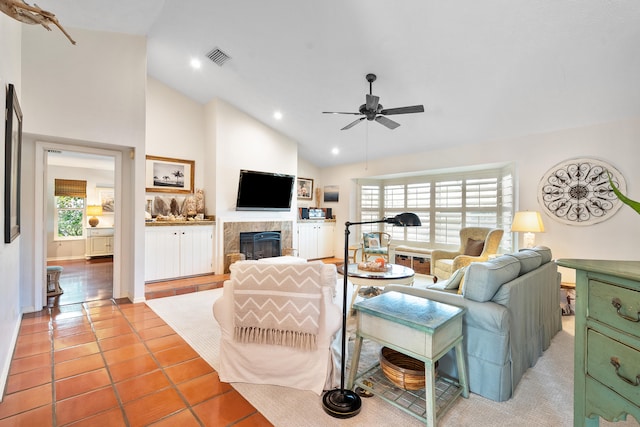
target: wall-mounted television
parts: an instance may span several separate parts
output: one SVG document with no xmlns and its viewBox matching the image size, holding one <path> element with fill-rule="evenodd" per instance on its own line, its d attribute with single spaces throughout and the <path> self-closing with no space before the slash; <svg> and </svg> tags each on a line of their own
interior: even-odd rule
<svg viewBox="0 0 640 427">
<path fill-rule="evenodd" d="M 295 176 L 291 175 L 265 172 L 246 170 L 240 170 L 236 210 L 246 210 L 287 211 L 291 209 L 291 204 L 295 180 Z"/>
</svg>

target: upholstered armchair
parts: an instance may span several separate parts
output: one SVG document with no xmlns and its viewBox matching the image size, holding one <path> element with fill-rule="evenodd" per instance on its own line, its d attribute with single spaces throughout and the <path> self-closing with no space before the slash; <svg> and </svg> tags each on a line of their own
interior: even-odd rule
<svg viewBox="0 0 640 427">
<path fill-rule="evenodd" d="M 304 390 L 310 390 L 318 394 L 339 385 L 340 359 L 339 333 L 342 318 L 340 301 L 342 296 L 335 265 L 325 264 L 320 261 L 307 262 L 303 259 L 285 256 L 274 258 L 266 258 L 256 261 L 238 261 L 230 266 L 230 280 L 224 282 L 223 295 L 213 304 L 213 313 L 221 329 L 219 364 L 218 374 L 221 381 L 279 385 Z"/>
<path fill-rule="evenodd" d="M 490 255 L 497 253 L 504 230 L 479 227 L 468 227 L 460 230 L 460 247 L 457 251 L 437 250 L 431 251 L 431 262 L 432 274 L 439 279 L 446 279 L 450 277 L 453 272 L 474 262 L 481 261 L 486 261 Z"/>
<path fill-rule="evenodd" d="M 389 233 L 383 232 L 369 232 L 367 233 L 363 233 L 363 238 L 361 244 L 362 262 L 367 261 L 370 256 L 382 257 L 389 263 L 389 249 L 391 241 L 391 237 Z"/>
</svg>

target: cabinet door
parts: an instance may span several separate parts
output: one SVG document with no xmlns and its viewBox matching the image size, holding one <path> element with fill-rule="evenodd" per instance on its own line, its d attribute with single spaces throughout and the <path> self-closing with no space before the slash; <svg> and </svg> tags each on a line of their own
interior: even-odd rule
<svg viewBox="0 0 640 427">
<path fill-rule="evenodd" d="M 177 277 L 180 277 L 180 227 L 167 226 L 165 227 L 147 227 L 145 231 L 145 281 L 158 280 Z"/>
<path fill-rule="evenodd" d="M 333 224 L 326 223 L 318 225 L 318 235 L 317 242 L 318 258 L 324 258 L 333 257 L 335 252 L 334 241 L 334 235 L 335 225 Z"/>
<path fill-rule="evenodd" d="M 181 228 L 180 233 L 180 263 L 181 267 L 180 276 L 186 276 L 200 274 L 204 274 L 213 272 L 213 227 L 207 226 L 189 226 Z"/>
<path fill-rule="evenodd" d="M 302 258 L 308 259 L 312 259 L 317 257 L 317 242 L 316 244 L 317 237 L 316 224 L 298 224 L 298 256 Z"/>
<path fill-rule="evenodd" d="M 109 236 L 98 236 L 94 237 L 90 237 L 88 240 L 89 244 L 89 255 L 92 256 L 113 255 L 113 248 L 112 250 L 113 243 L 113 237 Z"/>
</svg>

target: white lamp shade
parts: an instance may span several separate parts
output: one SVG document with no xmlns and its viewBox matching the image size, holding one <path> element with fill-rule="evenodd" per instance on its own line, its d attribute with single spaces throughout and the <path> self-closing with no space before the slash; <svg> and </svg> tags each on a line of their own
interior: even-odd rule
<svg viewBox="0 0 640 427">
<path fill-rule="evenodd" d="M 87 216 L 99 216 L 103 215 L 102 206 L 98 205 L 88 205 L 87 208 Z"/>
<path fill-rule="evenodd" d="M 544 227 L 540 213 L 535 211 L 521 211 L 515 213 L 512 224 L 511 229 L 512 232 L 544 232 Z"/>
</svg>

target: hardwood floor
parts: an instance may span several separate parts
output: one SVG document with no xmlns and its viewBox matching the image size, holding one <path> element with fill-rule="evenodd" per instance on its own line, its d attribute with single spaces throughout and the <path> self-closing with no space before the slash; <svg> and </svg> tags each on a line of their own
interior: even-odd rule
<svg viewBox="0 0 640 427">
<path fill-rule="evenodd" d="M 63 270 L 60 276 L 60 286 L 63 290 L 63 294 L 57 296 L 47 297 L 47 307 L 53 307 L 65 305 L 100 300 L 107 300 L 113 298 L 113 261 L 112 257 L 97 258 L 65 261 L 54 261 L 48 262 L 48 266 L 55 265 L 63 267 Z"/>
</svg>

